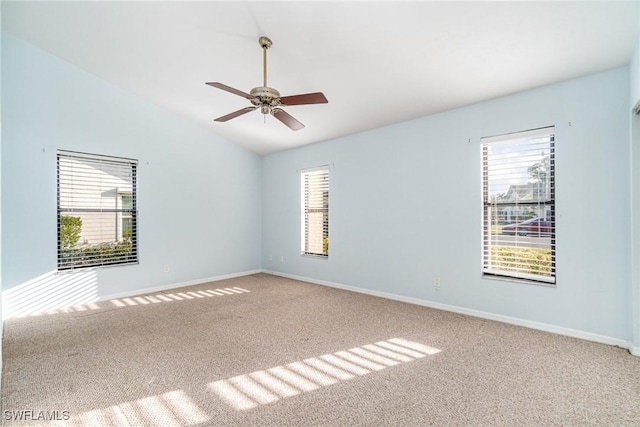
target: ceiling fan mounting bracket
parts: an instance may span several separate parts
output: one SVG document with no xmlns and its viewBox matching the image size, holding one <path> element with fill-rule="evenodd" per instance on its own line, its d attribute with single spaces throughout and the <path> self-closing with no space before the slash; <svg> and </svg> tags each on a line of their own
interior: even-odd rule
<svg viewBox="0 0 640 427">
<path fill-rule="evenodd" d="M 261 46 L 262 47 L 267 49 L 271 47 L 272 46 L 272 42 L 268 37 L 264 36 L 263 36 L 259 38 L 259 43 Z"/>
</svg>

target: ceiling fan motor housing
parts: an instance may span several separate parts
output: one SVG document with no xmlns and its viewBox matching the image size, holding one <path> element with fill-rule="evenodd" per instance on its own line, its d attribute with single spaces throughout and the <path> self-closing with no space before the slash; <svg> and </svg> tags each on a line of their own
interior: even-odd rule
<svg viewBox="0 0 640 427">
<path fill-rule="evenodd" d="M 275 89 L 268 87 L 254 87 L 250 92 L 250 94 L 253 98 L 250 100 L 253 105 L 261 107 L 261 112 L 264 114 L 269 114 L 272 108 L 280 105 L 280 93 Z"/>
</svg>

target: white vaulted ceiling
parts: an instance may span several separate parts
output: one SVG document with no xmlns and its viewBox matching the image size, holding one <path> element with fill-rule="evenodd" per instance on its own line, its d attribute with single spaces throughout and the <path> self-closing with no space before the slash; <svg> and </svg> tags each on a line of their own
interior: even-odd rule
<svg viewBox="0 0 640 427">
<path fill-rule="evenodd" d="M 627 64 L 637 40 L 639 24 L 639 2 L 281 2 L 2 2 L 2 29 L 105 80 L 199 124 L 260 155 L 375 128 Z M 246 92 L 262 83 L 262 52 L 257 39 L 264 34 L 273 40 L 273 46 L 268 52 L 268 84 L 286 95 L 323 91 L 330 103 L 284 108 L 307 127 L 294 133 L 272 117 L 263 117 L 257 110 L 222 124 L 211 120 L 249 105 L 248 100 L 203 84 L 215 80 Z"/>
</svg>

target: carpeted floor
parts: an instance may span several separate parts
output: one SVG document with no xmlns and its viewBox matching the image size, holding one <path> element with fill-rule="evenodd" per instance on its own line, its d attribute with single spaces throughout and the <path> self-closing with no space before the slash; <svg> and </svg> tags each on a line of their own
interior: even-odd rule
<svg viewBox="0 0 640 427">
<path fill-rule="evenodd" d="M 296 426 L 393 425 L 485 425 L 512 426 L 565 425 L 640 426 L 640 359 L 619 348 L 263 274 L 244 277 L 5 321 L 3 346 L 2 421 L 4 426 L 51 425 L 90 426 L 217 426 L 248 425 Z"/>
</svg>

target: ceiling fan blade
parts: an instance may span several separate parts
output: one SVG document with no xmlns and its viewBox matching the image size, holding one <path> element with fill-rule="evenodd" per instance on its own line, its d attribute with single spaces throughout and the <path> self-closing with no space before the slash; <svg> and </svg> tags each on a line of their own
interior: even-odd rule
<svg viewBox="0 0 640 427">
<path fill-rule="evenodd" d="M 246 107 L 240 110 L 231 113 L 221 117 L 214 119 L 214 121 L 221 122 L 225 122 L 234 118 L 255 110 L 258 107 L 256 106 L 252 107 Z"/>
<path fill-rule="evenodd" d="M 271 114 L 277 119 L 287 126 L 292 130 L 296 131 L 301 129 L 305 127 L 304 125 L 292 116 L 283 110 L 279 108 L 273 108 Z"/>
<path fill-rule="evenodd" d="M 324 94 L 320 92 L 312 93 L 280 97 L 280 104 L 288 106 L 298 105 L 313 104 L 328 103 L 328 101 L 324 95 Z"/>
<path fill-rule="evenodd" d="M 231 93 L 238 95 L 247 99 L 252 99 L 255 98 L 251 95 L 231 87 L 218 82 L 207 82 L 206 84 Z"/>
</svg>

